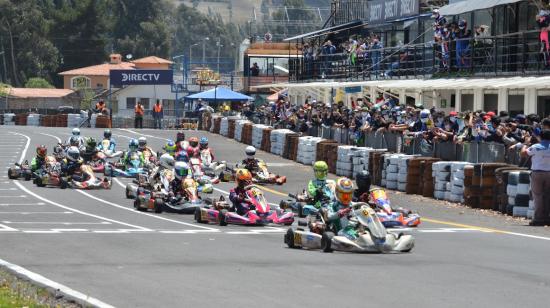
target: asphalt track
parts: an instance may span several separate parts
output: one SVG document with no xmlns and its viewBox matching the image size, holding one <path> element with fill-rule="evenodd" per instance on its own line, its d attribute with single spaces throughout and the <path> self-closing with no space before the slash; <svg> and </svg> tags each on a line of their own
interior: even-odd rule
<svg viewBox="0 0 550 308">
<path fill-rule="evenodd" d="M 0 202 L 0 265 L 7 266 L 46 285 L 61 286 L 62 290 L 92 305 L 126 307 L 318 307 L 398 306 L 419 307 L 548 307 L 550 286 L 550 229 L 525 226 L 527 222 L 423 198 L 391 193 L 392 202 L 419 211 L 424 219 L 419 229 L 410 231 L 416 238 L 416 247 L 411 253 L 391 255 L 336 253 L 329 254 L 313 251 L 287 249 L 283 243 L 284 227 L 249 227 L 206 225 L 195 224 L 191 215 L 141 213 L 133 210 L 131 200 L 125 199 L 123 186 L 129 180 L 117 178 L 110 191 L 80 191 L 36 187 L 30 182 L 7 180 L 7 168 L 22 157 L 30 160 L 37 144 L 47 144 L 50 151 L 57 138 L 67 140 L 71 129 L 1 126 L 0 131 Z M 266 196 L 269 202 L 278 203 L 288 192 L 298 192 L 312 175 L 310 168 L 261 151 L 258 155 L 272 165 L 271 170 L 289 177 L 286 185 L 269 187 Z M 234 162 L 242 160 L 244 145 L 217 135 L 189 131 L 188 135 L 208 137 L 218 159 Z M 135 130 L 113 129 L 120 150 L 126 147 L 129 139 L 145 134 L 153 148 L 160 148 L 167 138 L 175 138 L 175 131 Z M 81 129 L 84 136 L 101 137 L 102 129 Z M 229 190 L 233 184 L 220 183 L 213 195 L 217 196 Z"/>
</svg>

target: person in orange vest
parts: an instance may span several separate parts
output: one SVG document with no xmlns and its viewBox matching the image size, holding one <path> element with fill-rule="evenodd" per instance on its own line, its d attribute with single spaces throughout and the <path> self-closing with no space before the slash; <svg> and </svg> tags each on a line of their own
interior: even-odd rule
<svg viewBox="0 0 550 308">
<path fill-rule="evenodd" d="M 97 113 L 105 113 L 106 109 L 105 101 L 101 100 L 97 103 L 96 104 L 95 108 Z"/>
<path fill-rule="evenodd" d="M 153 114 L 154 124 L 154 128 L 162 129 L 163 108 L 163 107 L 160 101 L 160 100 L 157 99 L 157 101 L 155 105 L 153 107 Z"/>
<path fill-rule="evenodd" d="M 135 106 L 135 128 L 143 128 L 143 121 L 144 109 L 143 105 L 139 102 L 137 102 Z"/>
</svg>

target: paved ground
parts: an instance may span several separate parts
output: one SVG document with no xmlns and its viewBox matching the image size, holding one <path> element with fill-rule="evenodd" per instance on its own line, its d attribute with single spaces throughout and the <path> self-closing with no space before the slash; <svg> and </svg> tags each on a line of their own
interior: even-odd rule
<svg viewBox="0 0 550 308">
<path fill-rule="evenodd" d="M 519 307 L 545 307 L 548 303 L 548 292 L 550 288 L 550 229 L 527 227 L 526 222 L 419 197 L 391 194 L 392 201 L 419 211 L 425 220 L 419 229 L 411 231 L 416 236 L 416 246 L 412 253 L 399 255 L 365 255 L 342 253 L 325 254 L 317 251 L 290 250 L 283 243 L 284 227 L 221 227 L 214 225 L 197 225 L 189 215 L 143 213 L 133 210 L 131 201 L 124 197 L 125 179 L 116 179 L 110 191 L 78 191 L 36 187 L 30 182 L 7 180 L 7 168 L 22 157 L 30 159 L 37 144 L 53 145 L 58 139 L 67 140 L 70 128 L 2 127 L 0 132 L 0 181 L 0 263 L 16 265 L 52 281 L 92 297 L 92 302 L 101 306 L 135 307 L 246 307 L 255 304 L 265 307 L 356 307 L 360 305 L 405 305 L 415 307 Z M 258 153 L 260 157 L 272 164 L 271 170 L 288 176 L 288 183 L 265 192 L 269 202 L 278 203 L 288 192 L 298 192 L 312 175 L 310 168 L 267 153 Z M 188 133 L 208 136 L 218 158 L 231 162 L 242 160 L 244 145 L 220 136 L 201 132 Z M 114 134 L 120 148 L 126 148 L 129 139 L 144 134 L 154 148 L 160 148 L 167 138 L 175 138 L 175 132 L 147 130 L 142 131 L 115 129 Z M 215 196 L 226 193 L 231 187 L 230 183 L 216 185 Z M 83 135 L 100 137 L 103 131 L 95 129 L 82 129 Z"/>
</svg>

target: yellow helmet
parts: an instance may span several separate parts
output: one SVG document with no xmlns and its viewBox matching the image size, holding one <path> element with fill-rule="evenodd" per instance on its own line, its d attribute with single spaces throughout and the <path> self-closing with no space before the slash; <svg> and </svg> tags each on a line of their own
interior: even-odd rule
<svg viewBox="0 0 550 308">
<path fill-rule="evenodd" d="M 353 182 L 349 179 L 344 177 L 345 178 L 340 178 L 337 180 L 335 189 L 336 191 L 336 199 L 340 202 L 345 205 L 347 205 L 351 203 L 354 190 Z"/>
<path fill-rule="evenodd" d="M 252 176 L 249 170 L 245 169 L 237 169 L 235 175 L 236 181 L 239 186 L 243 186 L 251 182 L 252 178 Z"/>
</svg>

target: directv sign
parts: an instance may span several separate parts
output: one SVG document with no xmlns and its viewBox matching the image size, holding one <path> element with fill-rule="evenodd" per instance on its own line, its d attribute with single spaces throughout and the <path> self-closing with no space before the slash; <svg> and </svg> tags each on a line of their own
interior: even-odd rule
<svg viewBox="0 0 550 308">
<path fill-rule="evenodd" d="M 171 85 L 173 82 L 173 70 L 110 70 L 110 84 L 113 86 L 138 85 Z"/>
<path fill-rule="evenodd" d="M 403 18 L 413 16 L 419 14 L 419 0 L 374 0 L 372 1 L 368 1 L 369 15 L 369 23 L 373 24 L 377 23 L 381 23 Z"/>
</svg>

